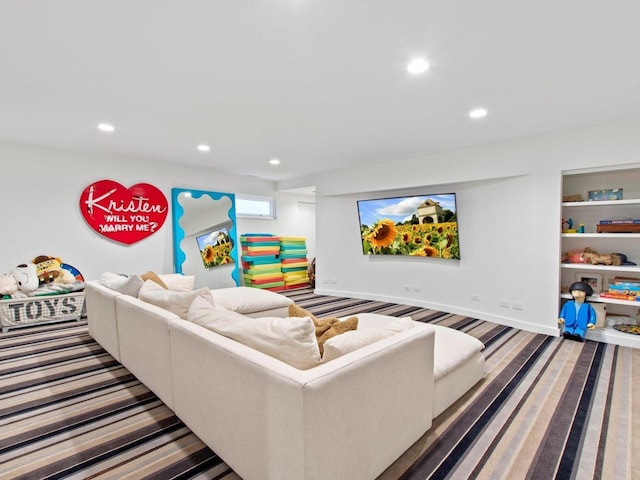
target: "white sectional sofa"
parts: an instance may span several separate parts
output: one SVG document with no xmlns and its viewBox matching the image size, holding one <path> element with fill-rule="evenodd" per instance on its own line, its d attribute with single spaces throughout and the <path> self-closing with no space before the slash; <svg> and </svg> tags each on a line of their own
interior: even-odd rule
<svg viewBox="0 0 640 480">
<path fill-rule="evenodd" d="M 418 322 L 411 328 L 312 368 L 302 370 L 187 320 L 172 312 L 129 295 L 115 292 L 96 281 L 87 281 L 86 286 L 87 317 L 91 336 L 171 408 L 182 421 L 244 479 L 371 479 L 379 475 L 431 427 L 432 419 L 481 379 L 484 374 L 483 344 L 463 333 Z M 359 328 L 376 328 L 389 321 L 390 317 L 372 314 L 359 315 Z M 234 290 L 226 306 L 242 308 L 234 296 L 243 290 Z M 271 305 L 266 311 L 283 313 L 287 307 Z M 216 302 L 225 303 L 219 292 Z M 448 345 L 438 345 L 439 338 Z"/>
</svg>

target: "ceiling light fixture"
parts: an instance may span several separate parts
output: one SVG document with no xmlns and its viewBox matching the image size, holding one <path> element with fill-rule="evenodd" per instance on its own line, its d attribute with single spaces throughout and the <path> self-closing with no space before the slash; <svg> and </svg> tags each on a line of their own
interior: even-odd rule
<svg viewBox="0 0 640 480">
<path fill-rule="evenodd" d="M 100 131 L 107 132 L 112 132 L 116 129 L 115 128 L 113 125 L 105 123 L 99 123 L 97 127 Z"/>
<path fill-rule="evenodd" d="M 269 163 L 272 165 L 279 165 L 281 163 L 279 159 L 273 158 L 269 160 Z"/>
<path fill-rule="evenodd" d="M 471 111 L 470 110 L 469 117 L 473 119 L 477 119 L 485 117 L 488 113 L 487 109 L 481 108 L 476 108 Z"/>
<path fill-rule="evenodd" d="M 197 149 L 201 152 L 208 152 L 210 151 L 210 147 L 209 146 L 204 144 L 201 144 L 197 146 Z"/>
<path fill-rule="evenodd" d="M 424 72 L 428 69 L 430 65 L 426 60 L 422 59 L 414 59 L 409 63 L 407 67 L 407 71 L 412 74 L 419 74 Z"/>
</svg>

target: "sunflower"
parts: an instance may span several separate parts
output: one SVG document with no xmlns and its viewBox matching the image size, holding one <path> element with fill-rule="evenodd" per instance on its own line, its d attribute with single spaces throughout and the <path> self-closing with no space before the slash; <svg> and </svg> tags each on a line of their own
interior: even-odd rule
<svg viewBox="0 0 640 480">
<path fill-rule="evenodd" d="M 397 234 L 397 230 L 393 221 L 389 219 L 384 219 L 373 225 L 372 230 L 368 237 L 368 240 L 373 247 L 381 248 L 390 246 L 394 241 Z"/>
<path fill-rule="evenodd" d="M 214 261 L 216 254 L 212 246 L 208 245 L 203 249 L 202 253 L 202 257 L 206 263 L 210 263 Z"/>
<path fill-rule="evenodd" d="M 452 245 L 454 238 L 455 237 L 451 234 L 447 234 L 447 241 L 446 248 L 448 248 Z"/>
<path fill-rule="evenodd" d="M 410 234 L 406 232 L 402 234 L 402 240 L 405 244 L 410 242 L 412 238 Z"/>
<path fill-rule="evenodd" d="M 434 248 L 430 246 L 425 246 L 423 249 L 425 256 L 430 257 L 437 257 L 438 255 L 438 251 Z"/>
</svg>

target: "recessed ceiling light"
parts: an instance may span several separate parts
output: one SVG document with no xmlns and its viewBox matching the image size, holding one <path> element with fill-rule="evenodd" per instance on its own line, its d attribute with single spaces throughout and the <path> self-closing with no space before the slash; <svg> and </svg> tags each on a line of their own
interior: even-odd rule
<svg viewBox="0 0 640 480">
<path fill-rule="evenodd" d="M 101 123 L 96 127 L 100 130 L 104 132 L 112 132 L 116 129 L 115 128 L 113 125 L 105 123 Z"/>
<path fill-rule="evenodd" d="M 269 160 L 269 163 L 272 165 L 279 165 L 281 163 L 279 159 L 273 158 Z"/>
<path fill-rule="evenodd" d="M 201 144 L 197 146 L 197 149 L 201 152 L 206 152 L 210 151 L 210 147 L 209 146 L 204 144 Z"/>
<path fill-rule="evenodd" d="M 487 109 L 481 108 L 476 108 L 469 112 L 469 117 L 473 119 L 477 119 L 485 117 L 488 113 Z"/>
<path fill-rule="evenodd" d="M 429 68 L 429 64 L 426 60 L 422 59 L 413 59 L 407 66 L 407 71 L 412 74 L 417 74 L 425 72 Z"/>
</svg>

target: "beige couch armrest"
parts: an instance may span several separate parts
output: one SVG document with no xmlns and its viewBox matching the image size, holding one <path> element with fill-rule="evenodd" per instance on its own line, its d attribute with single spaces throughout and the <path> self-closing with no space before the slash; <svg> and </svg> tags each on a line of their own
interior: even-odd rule
<svg viewBox="0 0 640 480">
<path fill-rule="evenodd" d="M 174 409 L 174 394 L 171 373 L 171 357 L 170 332 L 169 325 L 174 321 L 183 321 L 176 315 L 164 309 L 127 295 L 123 295 L 116 298 L 116 311 L 121 359 L 121 363 L 164 402 L 169 408 Z"/>
<path fill-rule="evenodd" d="M 95 340 L 111 355 L 120 363 L 120 355 L 117 326 L 115 304 L 115 299 L 121 295 L 120 293 L 104 286 L 95 281 L 85 281 L 85 302 L 87 314 L 88 328 L 90 336 Z"/>
</svg>

